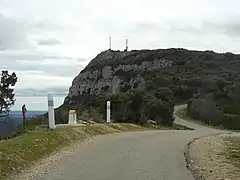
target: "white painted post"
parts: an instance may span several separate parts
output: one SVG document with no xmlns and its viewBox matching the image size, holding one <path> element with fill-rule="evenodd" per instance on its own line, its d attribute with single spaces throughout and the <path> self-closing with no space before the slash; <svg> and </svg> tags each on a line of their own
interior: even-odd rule
<svg viewBox="0 0 240 180">
<path fill-rule="evenodd" d="M 77 120 L 76 111 L 74 110 L 70 110 L 69 113 L 69 119 L 68 124 L 77 124 Z"/>
<path fill-rule="evenodd" d="M 111 104 L 110 106 L 110 101 L 107 101 L 107 123 L 110 123 L 111 121 L 111 117 L 110 115 L 111 111 L 110 113 L 111 109 L 110 111 Z"/>
<path fill-rule="evenodd" d="M 56 126 L 55 125 L 54 109 L 54 107 L 53 95 L 52 94 L 48 94 L 48 112 L 49 124 L 49 128 L 51 129 L 55 129 Z"/>
</svg>

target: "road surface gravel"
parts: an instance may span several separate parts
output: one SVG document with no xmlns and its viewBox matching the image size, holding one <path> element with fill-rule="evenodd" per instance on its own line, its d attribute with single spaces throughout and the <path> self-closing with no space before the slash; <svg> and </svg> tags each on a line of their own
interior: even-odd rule
<svg viewBox="0 0 240 180">
<path fill-rule="evenodd" d="M 216 134 L 223 131 L 213 129 L 192 123 L 179 118 L 176 115 L 175 120 L 176 123 L 186 125 L 195 129 L 194 131 L 184 130 L 159 130 L 139 132 L 131 132 L 107 135 L 105 136 L 97 136 L 94 140 L 87 143 L 76 149 L 67 155 L 59 153 L 55 164 L 52 160 L 48 162 L 39 169 L 31 170 L 31 173 L 26 172 L 23 177 L 20 178 L 23 180 L 92 180 L 192 180 L 194 179 L 190 171 L 187 169 L 184 154 L 185 148 L 188 143 L 194 139 L 203 136 Z M 175 110 L 183 107 L 181 106 L 177 106 Z"/>
</svg>

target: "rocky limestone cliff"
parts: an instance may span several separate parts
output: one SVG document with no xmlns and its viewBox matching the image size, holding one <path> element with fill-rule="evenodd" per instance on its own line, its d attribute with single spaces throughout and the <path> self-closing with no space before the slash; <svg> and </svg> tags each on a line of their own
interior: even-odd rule
<svg viewBox="0 0 240 180">
<path fill-rule="evenodd" d="M 157 56 L 152 55 L 153 51 L 148 50 L 134 51 L 116 51 L 108 50 L 101 53 L 94 58 L 88 65 L 85 69 L 81 71 L 79 75 L 75 77 L 69 90 L 69 93 L 64 102 L 68 102 L 73 96 L 77 96 L 85 94 L 91 95 L 108 94 L 116 94 L 122 91 L 130 90 L 135 88 L 140 89 L 145 89 L 145 81 L 141 74 L 143 72 L 148 71 L 155 70 L 167 67 L 171 67 L 173 65 L 173 61 Z M 161 54 L 159 50 L 153 50 L 156 51 Z"/>
<path fill-rule="evenodd" d="M 73 81 L 68 94 L 63 105 L 58 110 L 61 115 L 57 119 L 63 123 L 65 119 L 60 120 L 63 112 L 73 108 L 79 110 L 80 114 L 83 110 L 91 111 L 92 109 L 104 116 L 106 107 L 104 103 L 107 100 L 111 100 L 114 107 L 113 118 L 118 122 L 131 122 L 138 123 L 147 118 L 153 119 L 160 123 L 164 122 L 171 123 L 173 107 L 175 103 L 188 103 L 190 109 L 189 114 L 204 122 L 211 117 L 217 121 L 211 121 L 215 125 L 220 125 L 224 127 L 235 129 L 240 129 L 240 102 L 240 84 L 240 55 L 231 53 L 216 53 L 212 51 L 194 51 L 183 49 L 172 48 L 173 49 L 142 50 L 124 51 L 114 51 L 110 50 L 102 52 L 93 59 L 80 73 Z M 144 92 L 140 91 L 130 91 L 133 89 L 144 89 Z"/>
</svg>

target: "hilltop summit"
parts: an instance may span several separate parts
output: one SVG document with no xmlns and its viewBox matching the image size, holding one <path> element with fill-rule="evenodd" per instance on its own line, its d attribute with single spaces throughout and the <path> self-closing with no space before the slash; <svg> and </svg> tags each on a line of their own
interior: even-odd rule
<svg viewBox="0 0 240 180">
<path fill-rule="evenodd" d="M 125 95 L 129 96 L 129 93 L 137 91 L 146 93 L 153 98 L 157 98 L 158 100 L 152 100 L 152 105 L 159 100 L 159 106 L 163 108 L 167 107 L 166 112 L 170 113 L 173 109 L 175 103 L 191 102 L 189 110 L 196 116 L 196 114 L 202 119 L 210 119 L 205 116 L 212 117 L 216 115 L 210 115 L 216 112 L 222 114 L 222 119 L 227 114 L 233 115 L 235 119 L 239 117 L 240 101 L 239 89 L 240 85 L 240 55 L 236 55 L 231 53 L 216 53 L 212 51 L 192 51 L 184 49 L 173 49 L 138 50 L 126 51 L 116 51 L 110 50 L 104 51 L 99 54 L 75 77 L 69 90 L 69 94 L 65 99 L 64 105 L 79 107 L 83 108 L 96 105 L 100 102 L 99 98 L 111 99 L 112 95 L 115 99 Z M 200 108 L 202 112 L 195 112 L 198 106 L 208 108 L 204 110 Z M 211 109 L 211 112 L 207 111 Z M 166 116 L 169 118 L 172 116 Z"/>
</svg>

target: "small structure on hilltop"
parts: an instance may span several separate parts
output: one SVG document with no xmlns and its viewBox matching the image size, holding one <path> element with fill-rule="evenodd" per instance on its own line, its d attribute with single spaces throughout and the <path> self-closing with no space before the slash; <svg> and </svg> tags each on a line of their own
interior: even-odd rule
<svg viewBox="0 0 240 180">
<path fill-rule="evenodd" d="M 109 50 L 111 50 L 111 35 L 109 38 Z"/>
<path fill-rule="evenodd" d="M 128 39 L 126 39 L 126 47 L 124 51 L 128 51 Z"/>
</svg>

